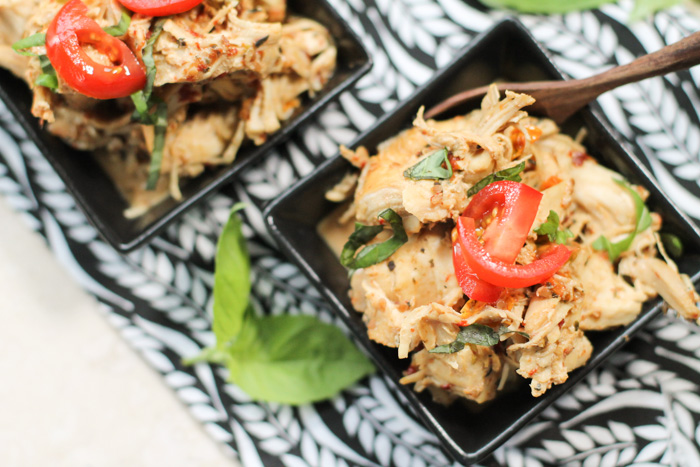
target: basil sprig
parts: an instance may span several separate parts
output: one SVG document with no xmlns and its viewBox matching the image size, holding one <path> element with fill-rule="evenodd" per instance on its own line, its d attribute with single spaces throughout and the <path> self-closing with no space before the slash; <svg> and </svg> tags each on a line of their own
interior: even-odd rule
<svg viewBox="0 0 700 467">
<path fill-rule="evenodd" d="M 441 180 L 450 179 L 453 174 L 453 170 L 448 158 L 448 151 L 444 148 L 434 152 L 403 172 L 404 177 L 413 180 Z"/>
<path fill-rule="evenodd" d="M 492 183 L 506 180 L 520 182 L 521 180 L 520 173 L 525 169 L 525 162 L 522 162 L 515 166 L 493 173 L 482 179 L 470 188 L 467 193 L 468 197 L 472 197 L 482 189 Z"/>
<path fill-rule="evenodd" d="M 609 239 L 602 235 L 592 243 L 592 247 L 597 250 L 605 250 L 608 254 L 609 259 L 612 263 L 619 257 L 621 253 L 627 250 L 631 245 L 638 232 L 642 232 L 650 226 L 652 221 L 650 213 L 648 209 L 639 195 L 628 183 L 623 180 L 615 180 L 615 182 L 626 189 L 630 194 L 634 202 L 635 207 L 636 219 L 635 229 L 624 239 L 618 242 L 613 243 Z"/>
<path fill-rule="evenodd" d="M 471 344 L 485 346 L 492 346 L 498 344 L 501 335 L 512 333 L 517 333 L 529 339 L 529 335 L 524 332 L 510 330 L 508 327 L 502 326 L 496 330 L 489 326 L 477 323 L 461 328 L 454 341 L 450 343 L 437 346 L 429 351 L 431 353 L 453 353 L 463 350 L 466 344 Z"/>
<path fill-rule="evenodd" d="M 379 219 L 389 223 L 393 232 L 393 236 L 383 242 L 365 246 L 356 256 L 355 254 L 358 249 L 369 242 L 377 235 L 384 230 L 384 225 L 370 226 L 364 225 L 360 223 L 355 223 L 355 230 L 350 236 L 343 248 L 340 258 L 341 264 L 346 267 L 352 269 L 361 269 L 381 262 L 388 258 L 402 245 L 407 242 L 408 238 L 403 226 L 401 217 L 392 209 L 388 208 L 381 212 L 378 216 Z"/>
<path fill-rule="evenodd" d="M 550 242 L 561 244 L 565 244 L 568 238 L 571 238 L 575 235 L 568 229 L 559 230 L 559 226 L 560 220 L 558 215 L 554 210 L 550 210 L 549 214 L 545 222 L 533 231 L 539 235 L 548 236 Z"/>
<path fill-rule="evenodd" d="M 340 329 L 313 316 L 303 315 L 258 316 L 249 299 L 251 287 L 250 262 L 241 221 L 236 212 L 244 206 L 240 203 L 235 205 L 219 239 L 216 257 L 214 280 L 213 330 L 216 337 L 216 345 L 203 350 L 201 354 L 185 362 L 192 364 L 202 362 L 221 363 L 229 369 L 229 379 L 255 400 L 299 405 L 329 398 L 375 370 L 373 366 Z"/>
<path fill-rule="evenodd" d="M 559 0 L 479 0 L 485 5 L 494 8 L 507 8 L 519 11 L 525 13 L 541 13 L 550 14 L 593 9 L 609 3 L 616 3 L 616 0 L 569 0 L 565 1 Z M 641 19 L 657 11 L 674 5 L 680 2 L 680 0 L 635 0 L 634 7 L 629 17 L 629 22 Z"/>
</svg>

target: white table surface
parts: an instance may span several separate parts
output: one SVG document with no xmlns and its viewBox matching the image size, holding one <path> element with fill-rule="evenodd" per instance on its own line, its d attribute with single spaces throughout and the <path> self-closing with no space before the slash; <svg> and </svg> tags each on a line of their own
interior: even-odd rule
<svg viewBox="0 0 700 467">
<path fill-rule="evenodd" d="M 6 378 L 0 384 L 0 466 L 11 466 L 207 466 L 211 467 L 236 465 L 207 434 L 159 377 L 119 336 L 103 316 L 96 301 L 79 287 L 64 271 L 38 234 L 30 230 L 0 197 L 0 355 L 0 373 Z"/>
</svg>

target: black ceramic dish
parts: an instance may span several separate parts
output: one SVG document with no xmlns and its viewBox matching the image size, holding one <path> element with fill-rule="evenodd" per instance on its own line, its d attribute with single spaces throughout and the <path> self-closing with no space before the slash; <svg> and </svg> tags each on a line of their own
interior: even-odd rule
<svg viewBox="0 0 700 467">
<path fill-rule="evenodd" d="M 571 373 L 568 382 L 550 389 L 543 397 L 533 398 L 524 379 L 517 390 L 500 395 L 496 400 L 477 408 L 458 403 L 448 408 L 433 402 L 428 393 L 416 394 L 410 386 L 402 386 L 397 383 L 410 360 L 398 360 L 396 351 L 369 341 L 360 314 L 353 310 L 348 297 L 348 273 L 317 233 L 317 224 L 337 206 L 325 200 L 324 193 L 342 178 L 351 167 L 344 159 L 336 156 L 282 195 L 267 208 L 265 216 L 270 231 L 286 254 L 297 263 L 346 323 L 379 366 L 397 386 L 426 425 L 435 432 L 449 452 L 460 462 L 472 463 L 481 459 L 509 438 L 626 342 L 632 334 L 639 330 L 661 311 L 661 300 L 646 303 L 641 315 L 630 326 L 610 331 L 587 334 L 594 346 L 594 353 L 586 366 Z M 364 145 L 372 153 L 377 144 L 409 126 L 420 105 L 430 106 L 459 91 L 486 84 L 498 79 L 521 81 L 563 78 L 544 51 L 517 20 L 507 19 L 476 40 L 446 68 L 440 72 L 409 99 L 358 138 L 353 147 Z M 663 213 L 665 229 L 682 237 L 687 253 L 678 263 L 680 269 L 697 280 L 700 267 L 700 231 L 666 198 L 641 162 L 616 138 L 603 117 L 595 110 L 587 109 L 576 115 L 562 130 L 572 135 L 584 125 L 588 131 L 586 144 L 592 154 L 602 163 L 618 171 L 633 182 L 644 185 L 651 193 L 647 203 L 653 211 Z M 469 108 L 455 109 L 454 114 L 468 112 Z"/>
<path fill-rule="evenodd" d="M 136 219 L 126 219 L 122 213 L 128 206 L 111 180 L 91 155 L 74 149 L 40 128 L 38 120 L 31 115 L 31 93 L 24 82 L 16 78 L 6 70 L 0 68 L 0 97 L 16 117 L 60 176 L 89 220 L 103 237 L 114 247 L 125 252 L 138 247 L 195 204 L 219 188 L 250 163 L 270 152 L 274 146 L 286 139 L 301 123 L 319 110 L 357 80 L 371 68 L 371 60 L 359 39 L 345 22 L 325 0 L 306 2 L 299 0 L 289 0 L 290 13 L 312 18 L 329 28 L 338 48 L 337 67 L 333 76 L 322 91 L 311 98 L 304 99 L 302 105 L 291 119 L 283 123 L 281 129 L 269 137 L 267 142 L 259 147 L 249 144 L 241 148 L 233 164 L 206 171 L 201 176 L 184 181 L 181 186 L 183 198 L 180 202 L 169 198 Z"/>
</svg>

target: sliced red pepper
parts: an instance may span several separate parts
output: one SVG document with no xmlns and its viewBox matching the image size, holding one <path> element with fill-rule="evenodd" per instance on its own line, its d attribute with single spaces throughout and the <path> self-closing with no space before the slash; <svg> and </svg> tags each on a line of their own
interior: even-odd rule
<svg viewBox="0 0 700 467">
<path fill-rule="evenodd" d="M 125 97 L 143 88 L 146 82 L 146 74 L 145 69 L 125 43 L 103 31 L 98 24 L 87 16 L 88 8 L 79 0 L 72 0 L 64 5 L 50 24 L 46 34 L 46 44 L 47 56 L 57 73 L 66 84 L 81 94 L 98 99 L 108 99 Z M 98 62 L 89 56 L 83 48 L 87 44 L 92 46 L 112 64 L 106 65 Z"/>
<path fill-rule="evenodd" d="M 490 184 L 483 188 L 473 197 L 462 215 L 483 222 L 495 212 L 495 217 L 485 227 L 482 237 L 486 251 L 494 258 L 510 263 L 514 262 L 522 247 L 525 242 L 537 214 L 538 208 L 543 195 L 537 190 L 522 183 L 511 181 L 499 181 Z"/>
<path fill-rule="evenodd" d="M 167 16 L 185 12 L 200 4 L 204 0 L 117 0 L 124 6 L 131 11 L 148 16 Z"/>
<path fill-rule="evenodd" d="M 452 246 L 453 248 L 453 263 L 457 279 L 460 286 L 467 296 L 471 299 L 489 303 L 495 302 L 499 298 L 502 288 L 488 283 L 478 278 L 470 267 L 464 254 L 460 241 L 455 241 Z"/>
<path fill-rule="evenodd" d="M 463 253 L 469 265 L 479 278 L 489 283 L 497 286 L 515 288 L 526 287 L 540 283 L 551 277 L 564 265 L 571 255 L 571 251 L 563 245 L 555 244 L 543 255 L 538 259 L 528 265 L 518 265 L 506 263 L 491 256 L 477 238 L 474 219 L 462 216 L 458 220 L 457 224 L 459 241 L 464 248 Z"/>
</svg>

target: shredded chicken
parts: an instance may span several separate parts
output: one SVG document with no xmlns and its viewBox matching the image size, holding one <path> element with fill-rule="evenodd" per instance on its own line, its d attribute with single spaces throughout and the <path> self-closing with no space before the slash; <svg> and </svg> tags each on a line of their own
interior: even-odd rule
<svg viewBox="0 0 700 467">
<path fill-rule="evenodd" d="M 390 208 L 402 217 L 408 240 L 387 259 L 352 273 L 349 295 L 355 309 L 363 314 L 370 339 L 397 350 L 399 359 L 411 358 L 411 365 L 401 381 L 418 391 L 429 390 L 437 401 L 448 403 L 459 397 L 481 402 L 493 399 L 513 372 L 528 380 L 534 397 L 567 380 L 570 372 L 586 364 L 594 349 L 584 332 L 626 325 L 638 316 L 645 302 L 659 294 L 686 319 L 697 321 L 700 316 L 693 284 L 661 250 L 663 259 L 658 257 L 658 232 L 662 226 L 662 216 L 651 212 L 649 226 L 638 232 L 637 210 L 630 188 L 644 201 L 649 194 L 642 187 L 628 184 L 621 175 L 596 163 L 579 141 L 561 133 L 552 120 L 531 118 L 522 109 L 534 101 L 529 96 L 507 92 L 503 100 L 492 86 L 478 110 L 444 121 L 424 120 L 421 110 L 410 128 L 380 144 L 372 157 L 365 148 L 341 149 L 341 154 L 360 170 L 353 199 L 348 196 L 355 180 L 351 174 L 327 194 L 349 206 L 343 215 L 334 217 L 339 233 L 343 224 L 381 225 L 378 213 Z M 572 252 L 567 262 L 546 282 L 525 288 L 503 288 L 497 301 L 489 304 L 465 297 L 454 270 L 451 234 L 455 221 L 470 202 L 469 189 L 489 174 L 524 163 L 522 182 L 542 192 L 542 197 L 531 229 L 514 262 L 522 266 L 536 261 L 552 239 L 538 231 L 554 211 L 560 220 L 557 229 L 570 231 L 564 240 Z M 446 149 L 453 174 L 448 178 L 414 180 L 404 172 L 441 149 Z M 488 326 L 499 338 L 499 345 L 492 347 L 470 344 L 436 352 L 435 347 L 453 343 L 461 330 L 473 325 Z M 603 235 L 612 243 L 624 240 L 631 234 L 635 237 L 615 261 L 611 261 L 606 250 L 593 244 Z M 387 229 L 371 243 L 384 241 L 389 234 Z M 496 207 L 493 214 L 481 220 L 482 226 L 499 213 Z"/>
<path fill-rule="evenodd" d="M 313 20 L 287 15 L 286 0 L 207 0 L 187 12 L 161 18 L 133 14 L 129 28 L 122 39 L 141 61 L 144 46 L 157 28 L 163 28 L 153 46 L 155 69 L 154 95 L 167 103 L 168 122 L 159 183 L 155 191 L 145 191 L 153 142 L 153 127 L 143 125 L 132 118 L 134 107 L 130 98 L 101 101 L 80 95 L 59 78 L 57 91 L 33 84 L 42 72 L 37 56 L 27 57 L 15 53 L 9 46 L 21 38 L 44 32 L 65 2 L 61 0 L 3 0 L 0 4 L 0 65 L 26 80 L 33 91 L 32 113 L 47 125 L 47 129 L 76 148 L 94 152 L 131 205 L 129 216 L 140 215 L 168 195 L 180 199 L 180 180 L 196 176 L 208 167 L 231 163 L 246 139 L 260 146 L 294 114 L 305 94 L 313 95 L 324 87 L 335 70 L 336 48 L 328 29 Z M 115 0 L 82 0 L 88 8 L 88 16 L 102 27 L 118 24 L 123 7 Z M 29 49 L 34 55 L 45 55 L 46 48 L 42 45 Z M 94 52 L 91 45 L 83 44 L 88 54 Z"/>
</svg>

